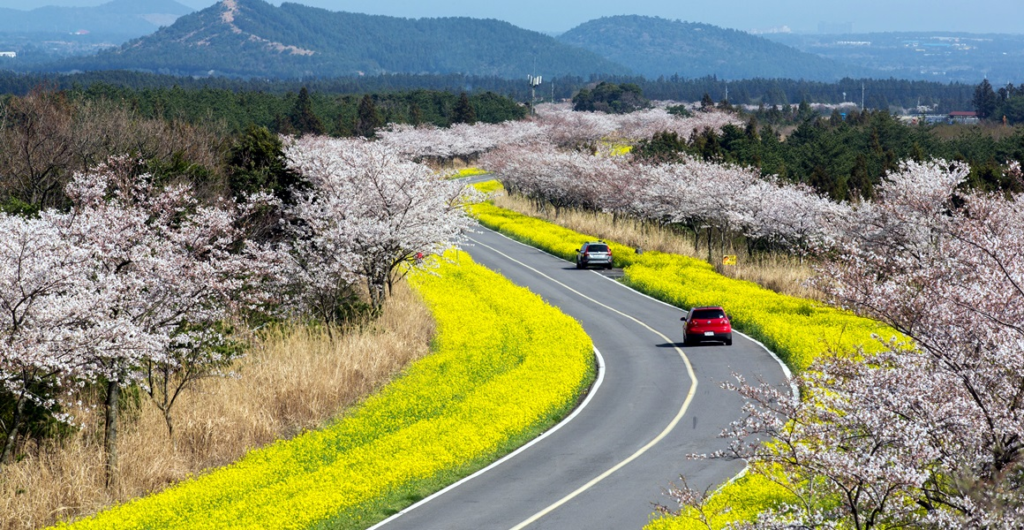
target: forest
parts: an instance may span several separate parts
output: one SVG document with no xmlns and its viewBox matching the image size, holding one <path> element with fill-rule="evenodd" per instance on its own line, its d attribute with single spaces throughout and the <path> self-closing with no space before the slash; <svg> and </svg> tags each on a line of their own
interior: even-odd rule
<svg viewBox="0 0 1024 530">
<path fill-rule="evenodd" d="M 924 104 L 939 113 L 957 110 L 973 110 L 974 86 L 961 83 L 943 83 L 889 79 L 858 79 L 846 78 L 836 82 L 815 82 L 802 80 L 757 78 L 744 80 L 728 81 L 712 76 L 693 78 L 673 76 L 652 79 L 630 76 L 544 76 L 544 82 L 536 91 L 537 97 L 545 101 L 571 99 L 580 89 L 596 87 L 602 81 L 615 84 L 634 84 L 642 90 L 643 96 L 651 100 L 698 101 L 707 93 L 716 101 L 727 98 L 733 105 L 795 105 L 801 102 L 831 104 L 846 102 L 861 103 L 862 95 L 865 108 L 887 110 L 892 106 L 911 109 Z M 426 90 L 475 93 L 490 91 L 523 102 L 530 98 L 530 87 L 525 79 L 507 79 L 494 76 L 403 74 L 392 73 L 379 75 L 307 78 L 300 80 L 241 79 L 220 77 L 183 77 L 127 71 L 111 71 L 68 74 L 28 74 L 0 71 L 0 94 L 24 95 L 37 86 L 44 85 L 59 89 L 86 88 L 99 84 L 136 90 L 179 87 L 185 89 L 220 89 L 238 92 L 297 93 L 303 85 L 315 94 L 380 94 L 403 91 Z"/>
</svg>

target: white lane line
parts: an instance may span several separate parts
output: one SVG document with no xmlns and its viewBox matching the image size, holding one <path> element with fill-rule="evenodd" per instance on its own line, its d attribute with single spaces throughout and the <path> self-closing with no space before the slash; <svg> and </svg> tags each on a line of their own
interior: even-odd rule
<svg viewBox="0 0 1024 530">
<path fill-rule="evenodd" d="M 557 431 L 574 419 L 590 402 L 603 382 L 606 372 L 604 359 L 599 350 L 594 346 L 594 352 L 597 362 L 597 377 L 584 400 L 572 413 L 559 423 L 527 443 L 486 467 L 472 474 L 425 498 L 371 527 L 366 530 L 377 530 L 388 523 L 473 479 L 495 468 L 543 440 Z"/>
<path fill-rule="evenodd" d="M 630 456 L 567 495 L 512 528 L 512 530 L 520 530 L 538 520 L 592 487 L 642 455 L 657 444 L 669 434 L 683 417 L 694 397 L 697 386 L 697 380 L 690 361 L 683 351 L 668 337 L 642 321 L 634 317 L 598 301 L 536 269 L 490 246 L 470 238 L 474 243 L 488 249 L 554 283 L 594 304 L 635 322 L 658 336 L 667 343 L 672 344 L 686 366 L 691 383 L 689 391 L 679 411 L 669 424 L 653 439 Z"/>
<path fill-rule="evenodd" d="M 794 380 L 790 369 L 774 352 L 761 342 L 741 332 L 733 331 L 738 334 L 758 345 L 772 357 L 779 365 L 789 383 L 793 400 L 799 401 L 800 397 L 799 389 Z M 682 311 L 682 309 L 637 290 L 630 286 L 603 275 L 595 271 L 590 271 L 619 286 L 663 305 Z M 562 257 L 537 247 L 524 243 L 498 231 L 479 225 L 482 228 L 520 245 L 552 256 L 560 260 L 567 261 Z M 749 470 L 749 464 L 741 472 L 715 490 L 716 492 L 745 475 Z M 532 519 L 518 525 L 512 530 L 518 530 L 537 519 Z M 671 344 L 673 341 L 666 339 Z"/>
<path fill-rule="evenodd" d="M 733 331 L 743 337 L 759 346 L 773 358 L 780 367 L 788 382 L 794 400 L 799 400 L 800 393 L 790 369 L 778 356 L 778 355 L 761 342 L 748 335 L 734 329 Z M 685 310 L 637 290 L 626 284 L 603 275 L 596 271 L 591 272 L 623 288 L 631 291 L 641 296 L 668 307 L 683 311 Z M 489 228 L 478 223 L 480 227 L 519 245 L 547 254 L 561 260 L 571 263 L 572 262 L 546 250 L 524 243 L 513 238 L 496 230 Z"/>
<path fill-rule="evenodd" d="M 798 401 L 800 395 L 798 386 L 797 386 L 790 369 L 781 359 L 778 355 L 761 342 L 746 334 L 733 329 L 733 333 L 737 334 L 754 343 L 759 346 L 773 358 L 780 367 L 789 384 L 793 399 Z M 633 292 L 651 300 L 681 311 L 685 310 L 641 292 L 626 284 L 603 275 L 596 271 L 590 271 L 601 277 L 623 288 Z M 500 233 L 495 231 L 498 234 L 507 237 Z M 515 240 L 510 238 L 514 242 Z"/>
</svg>

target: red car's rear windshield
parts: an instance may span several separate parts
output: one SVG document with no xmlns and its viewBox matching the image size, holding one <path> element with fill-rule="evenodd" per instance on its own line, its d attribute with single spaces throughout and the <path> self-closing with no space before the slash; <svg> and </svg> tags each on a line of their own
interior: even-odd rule
<svg viewBox="0 0 1024 530">
<path fill-rule="evenodd" d="M 723 310 L 717 309 L 705 309 L 703 310 L 697 310 L 693 312 L 692 318 L 701 320 L 722 319 L 726 318 Z"/>
<path fill-rule="evenodd" d="M 608 247 L 605 245 L 600 245 L 594 244 L 596 245 L 588 245 L 585 250 L 588 252 L 597 252 L 604 253 L 608 252 Z"/>
</svg>

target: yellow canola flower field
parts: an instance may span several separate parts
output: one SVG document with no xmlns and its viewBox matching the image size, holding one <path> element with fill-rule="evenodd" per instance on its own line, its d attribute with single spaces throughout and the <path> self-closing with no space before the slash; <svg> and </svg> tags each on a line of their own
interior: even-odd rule
<svg viewBox="0 0 1024 530">
<path fill-rule="evenodd" d="M 700 519 L 702 515 L 692 511 L 684 511 L 680 516 L 655 518 L 643 530 L 708 530 L 708 528 L 723 528 L 732 523 L 755 520 L 756 516 L 767 507 L 778 508 L 798 501 L 788 489 L 760 474 L 746 474 L 724 486 L 707 499 L 703 516 L 707 518 L 707 524 Z"/>
<path fill-rule="evenodd" d="M 468 167 L 457 170 L 450 178 L 456 179 L 488 174 L 488 171 L 475 167 Z"/>
<path fill-rule="evenodd" d="M 606 241 L 612 249 L 616 266 L 624 268 L 623 282 L 651 296 L 682 308 L 706 305 L 723 306 L 729 315 L 735 328 L 761 341 L 796 372 L 806 369 L 816 357 L 829 351 L 854 355 L 858 348 L 868 351 L 878 351 L 883 347 L 874 335 L 887 339 L 899 333 L 878 322 L 807 300 L 779 294 L 752 283 L 721 276 L 705 261 L 688 257 L 651 251 L 637 255 L 635 249 L 613 242 Z M 539 219 L 530 217 L 486 203 L 471 206 L 471 212 L 481 224 L 522 242 L 572 261 L 581 243 L 596 240 L 594 236 L 581 234 Z M 759 474 L 747 474 L 724 486 L 708 501 L 707 510 L 712 528 L 721 528 L 730 522 L 749 521 L 764 508 L 795 502 L 795 498 L 783 487 Z M 679 517 L 654 518 L 644 530 L 684 530 L 709 528 L 692 512 L 685 512 Z M 490 181 L 476 185 L 478 190 L 490 194 L 501 189 L 500 182 Z"/>
<path fill-rule="evenodd" d="M 881 346 L 871 335 L 892 336 L 897 333 L 877 322 L 807 300 L 779 294 L 749 282 L 729 278 L 716 273 L 713 267 L 704 261 L 684 256 L 649 251 L 637 256 L 635 249 L 613 242 L 607 242 L 612 249 L 616 266 L 624 268 L 624 282 L 642 292 L 681 308 L 709 305 L 723 306 L 729 314 L 735 328 L 763 342 L 796 372 L 807 368 L 816 356 L 828 351 L 851 352 L 860 346 L 869 352 Z M 548 222 L 496 207 L 488 202 L 471 206 L 471 213 L 484 225 L 520 241 L 543 249 L 568 260 L 573 260 L 582 243 L 596 240 L 594 236 L 581 234 Z M 477 189 L 487 192 L 495 191 L 496 185 L 489 182 Z"/>
<path fill-rule="evenodd" d="M 438 328 L 431 355 L 413 364 L 407 372 L 331 426 L 253 451 L 238 462 L 66 526 L 76 529 L 255 528 L 301 529 L 316 526 L 364 528 L 426 492 L 435 491 L 517 447 L 570 412 L 596 377 L 592 344 L 580 325 L 527 290 L 474 263 L 466 254 L 450 252 L 435 271 L 416 273 L 409 279 L 433 312 Z"/>
</svg>

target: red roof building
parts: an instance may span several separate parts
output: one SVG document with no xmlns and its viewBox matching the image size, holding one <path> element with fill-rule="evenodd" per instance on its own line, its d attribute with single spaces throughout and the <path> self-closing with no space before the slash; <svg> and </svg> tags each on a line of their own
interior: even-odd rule
<svg viewBox="0 0 1024 530">
<path fill-rule="evenodd" d="M 976 112 L 972 111 L 953 111 L 948 114 L 949 119 L 949 123 L 955 123 L 968 124 L 977 123 L 980 121 Z"/>
</svg>

